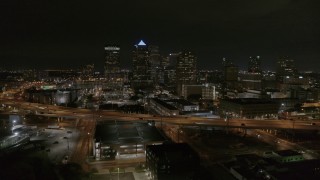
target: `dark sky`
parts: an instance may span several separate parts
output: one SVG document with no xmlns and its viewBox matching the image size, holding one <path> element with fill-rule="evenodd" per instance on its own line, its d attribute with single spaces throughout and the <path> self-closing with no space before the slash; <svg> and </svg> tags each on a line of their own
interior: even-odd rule
<svg viewBox="0 0 320 180">
<path fill-rule="evenodd" d="M 263 69 L 275 69 L 275 61 L 278 56 L 287 55 L 293 58 L 300 70 L 313 70 L 320 71 L 320 13 L 318 0 L 158 0 L 50 0 L 0 0 L 0 67 L 11 68 L 51 68 L 78 67 L 85 64 L 94 63 L 100 71 L 104 61 L 104 44 L 119 44 L 121 48 L 121 63 L 123 67 L 131 67 L 131 51 L 134 45 L 142 39 L 148 44 L 159 45 L 162 54 L 186 49 L 194 51 L 198 57 L 200 68 L 213 69 L 220 67 L 222 57 L 227 57 L 244 69 L 247 68 L 248 57 L 257 55 L 261 56 Z"/>
</svg>

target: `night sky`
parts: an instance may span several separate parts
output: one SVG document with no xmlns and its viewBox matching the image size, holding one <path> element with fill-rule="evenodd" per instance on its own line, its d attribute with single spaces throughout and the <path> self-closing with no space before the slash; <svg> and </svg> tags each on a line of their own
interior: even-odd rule
<svg viewBox="0 0 320 180">
<path fill-rule="evenodd" d="M 195 52 L 198 58 L 200 68 L 211 69 L 220 68 L 222 57 L 228 58 L 243 69 L 247 69 L 249 56 L 261 56 L 263 70 L 274 70 L 277 57 L 287 55 L 294 59 L 299 70 L 313 70 L 320 71 L 320 13 L 318 0 L 160 0 L 79 0 L 75 1 L 67 0 L 0 0 L 0 67 L 7 68 L 62 68 L 71 67 L 76 68 L 85 64 L 94 63 L 98 70 L 102 70 L 104 59 L 104 44 L 118 44 L 121 48 L 121 67 L 132 67 L 131 52 L 134 44 L 137 44 L 141 38 L 148 44 L 160 45 L 161 54 L 165 55 L 171 52 L 176 52 L 182 50 L 191 50 Z"/>
</svg>

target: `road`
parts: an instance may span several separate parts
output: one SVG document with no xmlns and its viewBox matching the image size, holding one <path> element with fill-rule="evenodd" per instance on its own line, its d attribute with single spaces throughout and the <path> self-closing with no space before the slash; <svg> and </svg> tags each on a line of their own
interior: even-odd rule
<svg viewBox="0 0 320 180">
<path fill-rule="evenodd" d="M 214 127 L 235 128 L 247 129 L 248 133 L 254 136 L 259 132 L 266 142 L 275 146 L 281 146 L 280 149 L 296 149 L 300 151 L 302 150 L 306 152 L 306 156 L 310 158 L 314 158 L 315 154 L 309 150 L 299 147 L 295 144 L 270 136 L 263 131 L 256 131 L 253 129 L 287 129 L 296 130 L 300 129 L 313 131 L 315 130 L 319 131 L 320 121 L 290 120 L 266 120 L 232 119 L 227 120 L 223 119 L 212 119 L 193 117 L 184 117 L 180 116 L 170 117 L 165 117 L 143 114 L 127 114 L 119 112 L 107 111 L 99 111 L 86 109 L 72 108 L 57 106 L 15 101 L 4 99 L 0 99 L 0 103 L 16 107 L 21 112 L 28 110 L 36 113 L 41 116 L 56 117 L 67 117 L 79 120 L 75 127 L 79 132 L 79 137 L 76 144 L 74 150 L 71 154 L 70 161 L 81 164 L 84 169 L 88 170 L 86 159 L 92 151 L 92 141 L 95 130 L 96 121 L 112 120 L 123 121 L 141 121 L 152 120 L 157 122 L 157 124 L 166 124 L 174 127 L 182 127 L 189 126 L 200 127 L 210 126 Z M 174 128 L 167 131 L 169 136 L 176 142 L 189 142 L 190 140 L 183 135 L 183 130 L 181 133 L 180 128 Z M 206 147 L 199 146 L 197 151 L 201 152 L 202 158 L 207 160 L 208 164 L 209 162 L 210 155 L 205 151 Z M 114 166 L 115 164 L 111 162 L 110 164 L 94 164 L 91 166 L 99 169 Z M 115 165 L 125 167 L 136 162 L 132 160 L 129 160 Z"/>
<path fill-rule="evenodd" d="M 94 142 L 92 142 L 95 129 L 95 122 L 96 122 L 94 118 L 90 118 L 92 119 L 80 119 L 78 123 L 76 128 L 79 130 L 79 138 L 75 148 L 71 156 L 70 161 L 73 162 L 80 164 L 84 169 L 88 171 L 89 167 L 86 161 L 89 156 L 92 155 L 93 143 Z"/>
<path fill-rule="evenodd" d="M 5 104 L 16 107 L 21 110 L 21 109 L 36 112 L 38 115 L 52 117 L 63 117 L 78 118 L 82 118 L 86 119 L 96 115 L 98 120 L 106 120 L 111 119 L 121 121 L 141 121 L 152 120 L 156 122 L 163 123 L 179 125 L 190 126 L 203 126 L 226 127 L 234 128 L 255 129 L 288 129 L 311 130 L 320 130 L 320 121 L 318 120 L 311 121 L 309 120 L 263 120 L 241 119 L 228 119 L 227 121 L 224 119 L 212 119 L 196 117 L 184 117 L 180 116 L 164 117 L 152 115 L 144 114 L 127 114 L 119 112 L 110 111 L 94 110 L 86 109 L 72 108 L 50 105 L 46 105 L 34 103 L 22 102 L 12 102 L 12 100 L 6 100 L 0 99 L 0 103 Z"/>
<path fill-rule="evenodd" d="M 265 131 L 259 130 L 250 130 L 246 132 L 250 135 L 258 138 L 258 139 L 267 143 L 274 146 L 274 149 L 281 150 L 285 150 L 290 149 L 303 153 L 304 158 L 307 159 L 316 159 L 320 157 L 319 154 L 313 151 L 299 145 L 278 137 Z"/>
</svg>

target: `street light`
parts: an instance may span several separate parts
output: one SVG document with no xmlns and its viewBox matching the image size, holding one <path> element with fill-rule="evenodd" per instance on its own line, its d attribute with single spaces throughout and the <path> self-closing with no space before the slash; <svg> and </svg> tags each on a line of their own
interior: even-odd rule
<svg viewBox="0 0 320 180">
<path fill-rule="evenodd" d="M 180 143 L 180 126 L 179 124 L 177 132 L 178 134 L 178 143 Z"/>
<path fill-rule="evenodd" d="M 88 158 L 90 155 L 90 132 L 86 133 L 88 134 Z"/>
<path fill-rule="evenodd" d="M 229 121 L 228 112 L 226 112 L 225 120 L 226 124 L 226 132 L 228 135 L 229 130 L 228 132 L 229 128 Z"/>
<path fill-rule="evenodd" d="M 292 142 L 294 139 L 295 132 L 294 131 L 295 121 L 296 120 L 292 119 L 292 130 L 293 128 L 292 133 Z"/>
<path fill-rule="evenodd" d="M 120 171 L 119 167 L 117 168 L 118 174 L 118 180 L 119 180 L 119 169 Z"/>
</svg>

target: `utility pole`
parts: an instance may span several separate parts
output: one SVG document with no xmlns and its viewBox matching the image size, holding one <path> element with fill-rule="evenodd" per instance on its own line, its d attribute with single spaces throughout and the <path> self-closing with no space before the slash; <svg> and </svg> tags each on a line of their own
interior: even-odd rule
<svg viewBox="0 0 320 180">
<path fill-rule="evenodd" d="M 229 121 L 228 112 L 226 112 L 225 115 L 226 129 L 226 134 L 229 134 Z"/>
<path fill-rule="evenodd" d="M 177 134 L 178 132 L 177 136 L 178 134 L 178 144 L 180 141 L 180 124 L 178 127 Z"/>
</svg>

